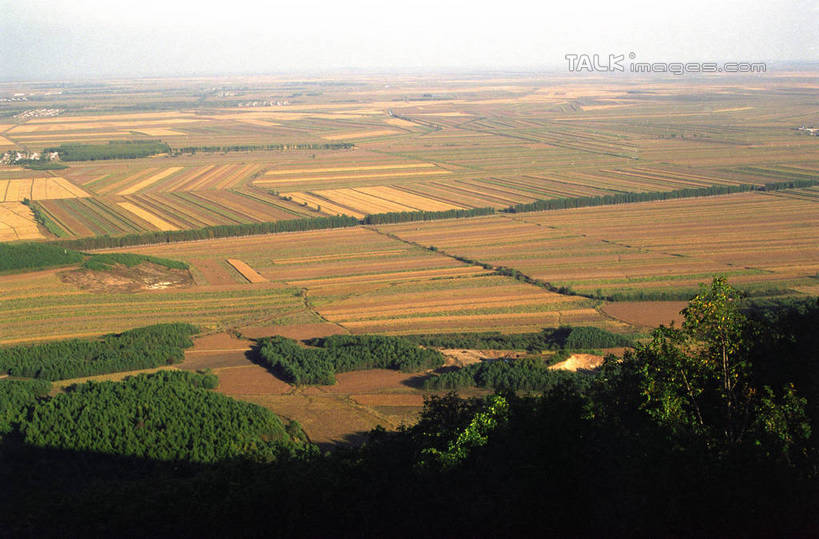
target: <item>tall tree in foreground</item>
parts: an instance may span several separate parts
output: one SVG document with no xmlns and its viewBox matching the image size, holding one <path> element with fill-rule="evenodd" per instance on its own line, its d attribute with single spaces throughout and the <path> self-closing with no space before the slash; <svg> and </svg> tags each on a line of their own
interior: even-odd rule
<svg viewBox="0 0 819 539">
<path fill-rule="evenodd" d="M 724 277 L 715 277 L 710 287 L 702 286 L 700 292 L 683 311 L 684 321 L 681 328 L 661 327 L 653 332 L 651 341 L 637 346 L 635 352 L 625 354 L 623 369 L 637 371 L 640 382 L 643 409 L 674 438 L 684 446 L 697 441 L 703 442 L 708 450 L 727 455 L 743 448 L 779 456 L 789 461 L 794 452 L 798 452 L 811 433 L 804 410 L 805 400 L 797 395 L 792 386 L 783 387 L 777 394 L 768 386 L 756 387 L 752 384 L 748 349 L 743 340 L 749 322 L 739 307 L 740 293 L 728 284 Z"/>
</svg>

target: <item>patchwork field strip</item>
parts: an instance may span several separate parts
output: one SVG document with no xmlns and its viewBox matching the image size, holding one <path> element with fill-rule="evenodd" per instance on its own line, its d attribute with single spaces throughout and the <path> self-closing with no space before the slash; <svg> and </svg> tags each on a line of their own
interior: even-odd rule
<svg viewBox="0 0 819 539">
<path fill-rule="evenodd" d="M 107 196 L 78 199 L 52 200 L 42 201 L 41 206 L 50 218 L 65 230 L 69 236 L 118 235 L 136 232 L 169 229 L 198 228 L 216 225 L 275 221 L 318 215 L 295 205 L 288 207 L 287 203 L 274 196 L 261 193 L 246 193 L 213 190 L 197 192 L 146 193 L 124 196 Z"/>
<path fill-rule="evenodd" d="M 137 131 L 145 128 L 162 127 L 170 125 L 201 123 L 201 119 L 191 117 L 189 118 L 170 118 L 160 119 L 123 121 L 119 120 L 101 121 L 82 121 L 46 123 L 42 122 L 30 122 L 10 128 L 7 133 L 15 136 L 19 134 L 67 132 L 96 130 L 103 129 L 120 129 L 128 131 Z"/>
<path fill-rule="evenodd" d="M 178 227 L 175 226 L 161 218 L 129 202 L 119 202 L 118 205 L 128 211 L 148 222 L 159 230 L 163 231 L 174 230 L 178 230 Z"/>
<path fill-rule="evenodd" d="M 398 134 L 402 132 L 390 129 L 375 129 L 373 130 L 343 133 L 324 135 L 321 137 L 327 140 L 337 140 L 360 139 L 379 137 Z"/>
<path fill-rule="evenodd" d="M 227 259 L 226 261 L 251 283 L 259 283 L 266 282 L 269 281 L 258 273 L 243 261 L 236 259 Z"/>
<path fill-rule="evenodd" d="M 413 177 L 450 174 L 452 172 L 442 169 L 436 170 L 411 171 L 395 172 L 385 172 L 369 174 L 349 174 L 337 175 L 315 176 L 306 176 L 295 178 L 277 178 L 274 180 L 270 180 L 263 178 L 253 182 L 262 185 L 276 185 L 292 183 L 303 183 L 319 181 L 340 180 L 386 178 L 386 179 L 398 177 Z"/>
<path fill-rule="evenodd" d="M 692 289 L 715 273 L 725 274 L 735 283 L 751 286 L 796 286 L 815 277 L 819 268 L 819 207 L 814 200 L 772 197 L 761 193 L 744 193 L 719 197 L 654 202 L 504 216 L 500 215 L 472 219 L 379 226 L 379 229 L 407 240 L 436 247 L 448 253 L 518 270 L 532 277 L 582 292 L 607 294 L 652 289 Z"/>
<path fill-rule="evenodd" d="M 347 172 L 380 170 L 413 169 L 435 168 L 436 165 L 429 163 L 412 163 L 408 164 L 373 165 L 351 166 L 340 167 L 318 168 L 295 169 L 273 170 L 267 171 L 263 176 L 274 176 L 298 174 L 311 174 L 324 173 Z"/>
<path fill-rule="evenodd" d="M 191 167 L 148 167 L 136 170 L 128 169 L 100 176 L 84 184 L 86 188 L 92 190 L 97 194 L 114 194 L 125 195 L 143 192 L 172 192 L 232 189 L 245 183 L 264 166 L 257 163 L 241 164 L 210 165 Z"/>
<path fill-rule="evenodd" d="M 478 330 L 525 331 L 567 323 L 581 323 L 622 330 L 626 325 L 608 319 L 595 310 L 593 301 L 581 297 L 556 294 L 420 248 L 412 247 L 364 228 L 353 228 L 219 240 L 162 246 L 149 246 L 127 249 L 131 251 L 187 260 L 204 271 L 217 267 L 221 256 L 245 262 L 265 279 L 305 290 L 310 303 L 321 316 L 354 332 L 409 333 L 420 331 L 474 331 Z"/>
<path fill-rule="evenodd" d="M 172 175 L 182 169 L 182 167 L 170 167 L 147 178 L 134 185 L 122 190 L 117 194 L 121 195 L 132 194 L 167 177 Z"/>
<path fill-rule="evenodd" d="M 61 281 L 57 270 L 17 275 L 0 276 L 0 287 L 3 291 L 0 301 L 0 343 L 4 344 L 43 339 L 61 339 L 104 334 L 157 323 L 185 321 L 202 326 L 205 330 L 290 320 L 305 309 L 301 299 L 295 296 L 292 290 L 272 283 L 250 286 L 238 284 L 228 287 L 195 286 L 185 289 L 151 291 L 127 294 L 121 293 L 102 294 L 85 292 Z"/>
</svg>

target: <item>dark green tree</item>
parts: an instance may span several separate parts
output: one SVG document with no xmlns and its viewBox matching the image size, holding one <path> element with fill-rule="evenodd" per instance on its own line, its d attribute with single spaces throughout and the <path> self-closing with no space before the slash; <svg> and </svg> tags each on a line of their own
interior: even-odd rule
<svg viewBox="0 0 819 539">
<path fill-rule="evenodd" d="M 710 287 L 704 287 L 684 311 L 683 328 L 661 327 L 654 331 L 649 342 L 637 346 L 634 353 L 625 353 L 623 368 L 638 372 L 642 400 L 641 408 L 656 422 L 666 428 L 673 438 L 685 446 L 699 439 L 710 450 L 723 454 L 750 447 L 789 458 L 809 436 L 810 430 L 804 410 L 805 400 L 790 386 L 782 387 L 778 395 L 768 386 L 756 387 L 752 384 L 748 348 L 743 338 L 748 323 L 739 306 L 739 292 L 729 285 L 724 277 L 715 277 Z"/>
</svg>

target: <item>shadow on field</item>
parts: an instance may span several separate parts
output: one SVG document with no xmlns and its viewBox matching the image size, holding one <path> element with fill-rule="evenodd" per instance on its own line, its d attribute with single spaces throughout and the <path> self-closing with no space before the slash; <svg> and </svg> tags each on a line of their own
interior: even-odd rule
<svg viewBox="0 0 819 539">
<path fill-rule="evenodd" d="M 425 381 L 429 379 L 432 375 L 424 373 L 425 374 L 419 374 L 403 380 L 401 382 L 402 385 L 416 389 L 423 389 Z M 435 372 L 439 372 L 437 369 Z"/>
<path fill-rule="evenodd" d="M 345 434 L 342 437 L 331 442 L 317 443 L 322 452 L 333 451 L 341 449 L 342 450 L 346 447 L 360 447 L 367 439 L 370 431 L 358 431 Z"/>
<path fill-rule="evenodd" d="M 262 360 L 260 353 L 260 344 L 258 339 L 256 339 L 246 353 L 245 351 L 245 357 L 251 362 L 262 367 L 269 372 L 275 377 L 284 383 L 291 384 L 291 383 L 283 374 L 278 367 L 271 368 L 267 363 Z"/>
</svg>

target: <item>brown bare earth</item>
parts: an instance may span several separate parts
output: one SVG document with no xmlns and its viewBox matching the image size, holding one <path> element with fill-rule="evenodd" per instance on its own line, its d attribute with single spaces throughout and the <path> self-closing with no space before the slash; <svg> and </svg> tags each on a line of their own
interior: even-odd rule
<svg viewBox="0 0 819 539">
<path fill-rule="evenodd" d="M 246 358 L 244 365 L 219 368 L 212 370 L 219 378 L 218 391 L 226 395 L 242 398 L 248 395 L 282 395 L 292 391 L 293 387 L 273 375 L 264 367 L 250 363 Z"/>
<path fill-rule="evenodd" d="M 194 282 L 189 270 L 172 269 L 151 263 L 145 262 L 133 267 L 118 265 L 111 270 L 101 271 L 82 269 L 66 271 L 59 274 L 61 280 L 66 283 L 71 284 L 81 289 L 101 293 L 111 293 L 134 292 L 152 290 L 160 290 L 190 287 Z"/>
<path fill-rule="evenodd" d="M 250 340 L 240 339 L 226 333 L 219 333 L 195 338 L 194 346 L 185 352 L 185 360 L 179 367 L 188 370 L 215 369 L 229 367 L 235 367 L 246 366 L 250 364 L 247 355 L 251 345 Z"/>
<path fill-rule="evenodd" d="M 346 394 L 374 392 L 384 393 L 389 392 L 411 392 L 418 384 L 418 380 L 424 377 L 424 373 L 406 373 L 394 370 L 380 369 L 370 369 L 372 370 L 355 371 L 336 374 L 336 384 L 329 386 L 321 386 L 321 390 L 330 393 L 342 393 Z"/>
<path fill-rule="evenodd" d="M 424 403 L 424 396 L 420 394 L 354 394 L 349 397 L 359 404 L 366 406 L 386 406 L 393 407 L 400 406 L 421 408 Z"/>
<path fill-rule="evenodd" d="M 673 321 L 678 326 L 682 323 L 683 319 L 680 311 L 687 306 L 687 302 L 681 301 L 640 301 L 636 302 L 618 302 L 605 304 L 601 309 L 605 314 L 622 321 L 635 325 L 655 328 L 661 324 L 668 325 Z"/>
<path fill-rule="evenodd" d="M 241 334 L 247 338 L 256 339 L 277 335 L 297 340 L 302 340 L 333 335 L 349 333 L 345 329 L 338 325 L 333 323 L 309 323 L 311 324 L 259 326 L 252 326 L 240 328 Z"/>
<path fill-rule="evenodd" d="M 599 368 L 603 362 L 603 356 L 588 354 L 573 354 L 566 360 L 553 365 L 549 367 L 550 369 L 561 370 L 566 370 L 574 372 L 581 370 L 593 370 Z"/>
<path fill-rule="evenodd" d="M 324 449 L 329 449 L 333 444 L 344 443 L 361 443 L 366 433 L 379 425 L 389 428 L 396 428 L 400 423 L 372 409 L 359 405 L 344 395 L 324 393 L 312 395 L 297 391 L 293 394 L 281 395 L 234 395 L 238 398 L 264 406 L 286 419 L 295 419 L 300 423 L 310 440 Z"/>
</svg>

